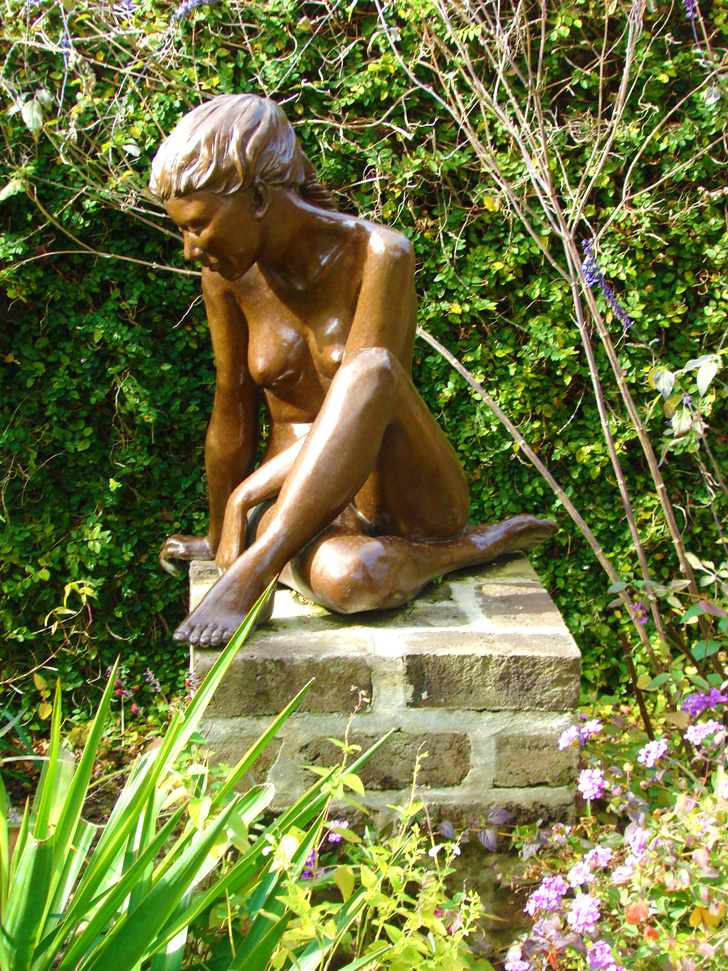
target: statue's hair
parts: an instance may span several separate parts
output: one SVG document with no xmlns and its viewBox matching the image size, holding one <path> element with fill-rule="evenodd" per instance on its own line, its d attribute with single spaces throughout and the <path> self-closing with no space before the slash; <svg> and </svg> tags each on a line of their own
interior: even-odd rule
<svg viewBox="0 0 728 971">
<path fill-rule="evenodd" d="M 163 201 L 203 189 L 222 194 L 232 194 L 258 180 L 270 186 L 297 189 L 304 201 L 320 208 L 336 209 L 331 193 L 318 183 L 313 165 L 302 150 L 291 126 L 280 107 L 270 100 L 250 94 L 221 95 L 187 113 L 160 146 L 152 163 L 150 186 L 152 192 Z"/>
</svg>

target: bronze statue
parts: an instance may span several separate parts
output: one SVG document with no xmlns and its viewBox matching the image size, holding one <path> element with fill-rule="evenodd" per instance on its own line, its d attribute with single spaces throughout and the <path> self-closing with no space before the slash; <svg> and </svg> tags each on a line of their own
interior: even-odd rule
<svg viewBox="0 0 728 971">
<path fill-rule="evenodd" d="M 336 211 L 330 195 L 319 183 L 282 110 L 274 102 L 252 95 L 222 95 L 186 114 L 160 148 L 152 165 L 151 188 L 184 235 L 184 257 L 202 263 L 202 286 L 216 363 L 216 389 L 205 449 L 210 518 L 207 536 L 170 536 L 160 553 L 161 559 L 215 559 L 223 575 L 175 632 L 174 639 L 210 647 L 227 641 L 273 577 L 330 610 L 345 613 L 397 607 L 411 600 L 431 580 L 455 569 L 485 562 L 503 553 L 534 546 L 556 531 L 553 522 L 524 515 L 497 524 L 468 526 L 469 492 L 460 462 L 412 384 L 411 371 L 416 320 L 413 251 L 408 239 L 398 232 Z M 270 436 L 263 462 L 254 470 L 259 431 L 258 398 L 260 388 L 270 420 Z"/>
</svg>

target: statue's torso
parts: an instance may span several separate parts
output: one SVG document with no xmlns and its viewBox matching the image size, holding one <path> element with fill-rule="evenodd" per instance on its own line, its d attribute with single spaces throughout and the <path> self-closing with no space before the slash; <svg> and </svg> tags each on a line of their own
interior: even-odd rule
<svg viewBox="0 0 728 971">
<path fill-rule="evenodd" d="M 247 361 L 251 378 L 262 389 L 271 420 L 271 440 L 268 456 L 291 444 L 314 421 L 322 406 L 330 384 L 340 365 L 357 308 L 368 252 L 370 224 L 356 221 L 361 230 L 350 237 L 332 257 L 315 280 L 299 290 L 282 288 L 256 264 L 242 277 L 229 284 L 231 294 L 241 311 L 247 332 L 248 346 Z M 402 326 L 412 330 L 417 306 L 412 288 L 411 321 L 403 321 Z M 411 365 L 411 341 L 403 362 L 408 369 Z"/>
</svg>

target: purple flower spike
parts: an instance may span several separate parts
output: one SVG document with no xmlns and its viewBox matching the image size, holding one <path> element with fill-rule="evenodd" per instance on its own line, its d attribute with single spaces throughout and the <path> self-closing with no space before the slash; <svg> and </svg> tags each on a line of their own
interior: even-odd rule
<svg viewBox="0 0 728 971">
<path fill-rule="evenodd" d="M 345 829 L 349 828 L 349 823 L 345 820 L 334 819 L 330 821 L 330 826 L 333 828 Z M 340 843 L 344 838 L 338 833 L 331 831 L 327 837 L 327 841 L 332 844 Z"/>
<path fill-rule="evenodd" d="M 211 5 L 213 3 L 218 1 L 216 0 L 184 0 L 173 14 L 172 19 L 172 23 L 175 24 L 180 22 L 186 18 L 192 11 L 201 6 Z"/>
<path fill-rule="evenodd" d="M 595 258 L 592 241 L 585 240 L 582 245 L 585 256 L 582 268 L 587 284 L 591 288 L 598 286 L 610 307 L 625 329 L 633 327 L 633 322 L 618 300 L 613 289 L 607 282 Z"/>
</svg>

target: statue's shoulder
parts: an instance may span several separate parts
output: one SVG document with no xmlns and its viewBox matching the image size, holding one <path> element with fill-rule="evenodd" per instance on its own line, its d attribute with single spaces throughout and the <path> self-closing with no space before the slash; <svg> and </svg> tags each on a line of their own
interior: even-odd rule
<svg viewBox="0 0 728 971">
<path fill-rule="evenodd" d="M 413 253 L 412 245 L 409 239 L 402 233 L 394 229 L 367 221 L 360 220 L 368 235 L 368 255 L 376 259 L 411 260 Z"/>
</svg>

